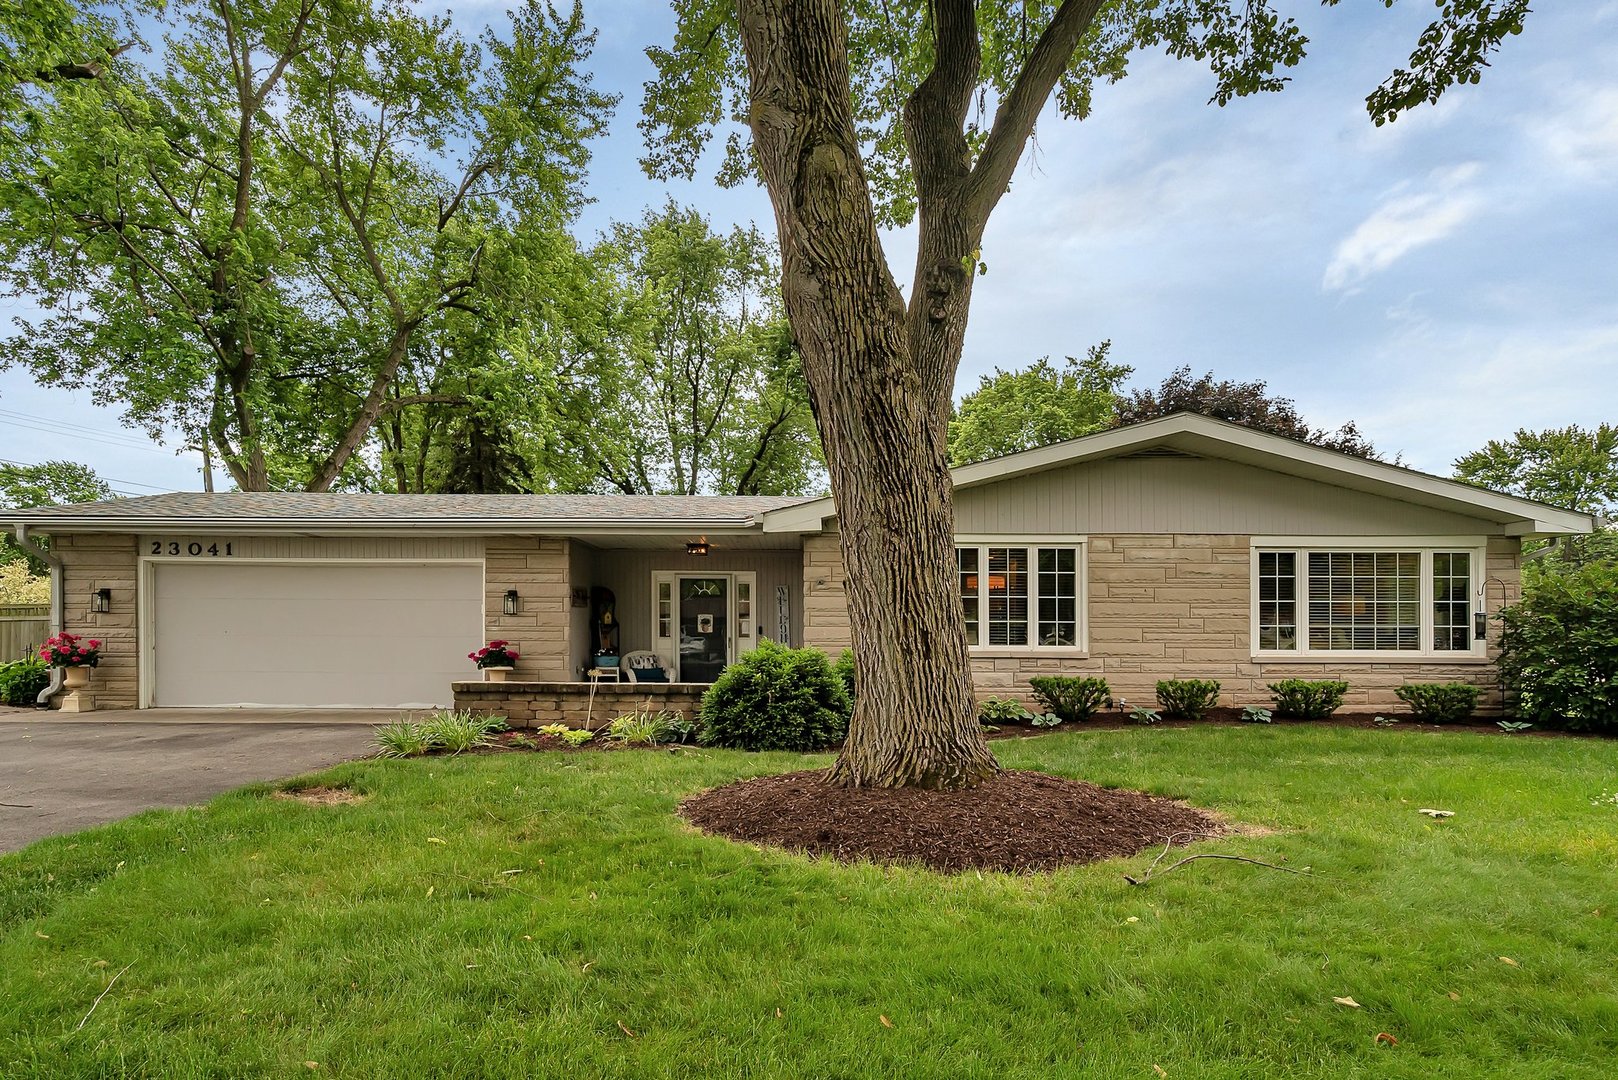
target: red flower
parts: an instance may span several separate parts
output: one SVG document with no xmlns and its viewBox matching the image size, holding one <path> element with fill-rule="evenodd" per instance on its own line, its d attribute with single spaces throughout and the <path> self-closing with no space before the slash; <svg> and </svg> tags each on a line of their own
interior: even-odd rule
<svg viewBox="0 0 1618 1080">
<path fill-rule="evenodd" d="M 489 648 L 485 647 L 478 650 L 476 657 L 480 659 L 486 658 L 490 652 Z"/>
<path fill-rule="evenodd" d="M 95 639 L 90 639 L 87 643 L 88 648 L 93 649 L 97 649 L 101 646 L 102 642 Z"/>
<path fill-rule="evenodd" d="M 519 657 L 519 653 L 513 650 L 507 650 L 506 654 L 509 659 L 513 661 L 517 660 Z"/>
</svg>

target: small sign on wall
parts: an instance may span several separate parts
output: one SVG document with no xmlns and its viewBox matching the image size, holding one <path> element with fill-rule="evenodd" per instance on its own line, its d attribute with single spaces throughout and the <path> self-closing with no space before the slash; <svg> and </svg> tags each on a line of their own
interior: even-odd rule
<svg viewBox="0 0 1618 1080">
<path fill-rule="evenodd" d="M 777 642 L 783 645 L 791 646 L 790 592 L 788 586 L 779 584 L 776 588 L 776 598 L 778 614 Z"/>
<path fill-rule="evenodd" d="M 700 634 L 712 634 L 714 631 L 714 616 L 711 614 L 699 614 L 697 617 L 697 632 Z"/>
</svg>

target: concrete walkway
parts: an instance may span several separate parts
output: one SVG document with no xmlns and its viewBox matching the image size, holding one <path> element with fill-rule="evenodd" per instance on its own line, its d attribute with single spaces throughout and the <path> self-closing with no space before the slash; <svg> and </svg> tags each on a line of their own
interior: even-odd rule
<svg viewBox="0 0 1618 1080">
<path fill-rule="evenodd" d="M 117 820 L 150 808 L 190 806 L 247 783 L 283 779 L 371 754 L 373 725 L 398 717 L 398 711 L 246 710 L 157 710 L 91 713 L 69 718 L 39 711 L 0 712 L 0 852 L 15 850 L 40 838 Z"/>
</svg>

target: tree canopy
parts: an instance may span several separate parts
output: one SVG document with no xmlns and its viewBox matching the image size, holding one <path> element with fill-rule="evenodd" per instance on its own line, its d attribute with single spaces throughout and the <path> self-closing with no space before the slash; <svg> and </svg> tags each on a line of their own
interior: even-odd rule
<svg viewBox="0 0 1618 1080">
<path fill-rule="evenodd" d="M 1084 359 L 1068 356 L 1060 369 L 1044 356 L 1025 369 L 1008 371 L 997 368 L 992 375 L 981 376 L 978 388 L 964 396 L 949 424 L 949 458 L 953 466 L 1059 442 L 1113 427 L 1121 382 L 1131 374 L 1132 368 L 1109 362 L 1110 341 L 1091 347 Z"/>
</svg>

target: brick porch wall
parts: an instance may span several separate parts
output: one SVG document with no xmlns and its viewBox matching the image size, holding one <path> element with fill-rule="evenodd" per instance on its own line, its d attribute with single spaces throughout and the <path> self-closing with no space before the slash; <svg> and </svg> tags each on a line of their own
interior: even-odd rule
<svg viewBox="0 0 1618 1080">
<path fill-rule="evenodd" d="M 616 717 L 644 708 L 676 712 L 689 721 L 696 719 L 707 684 L 604 684 L 597 686 L 592 709 L 588 684 L 575 682 L 479 682 L 454 682 L 455 708 L 487 716 L 503 716 L 516 728 L 532 728 L 553 723 L 564 723 L 574 727 L 601 727 Z"/>
</svg>

